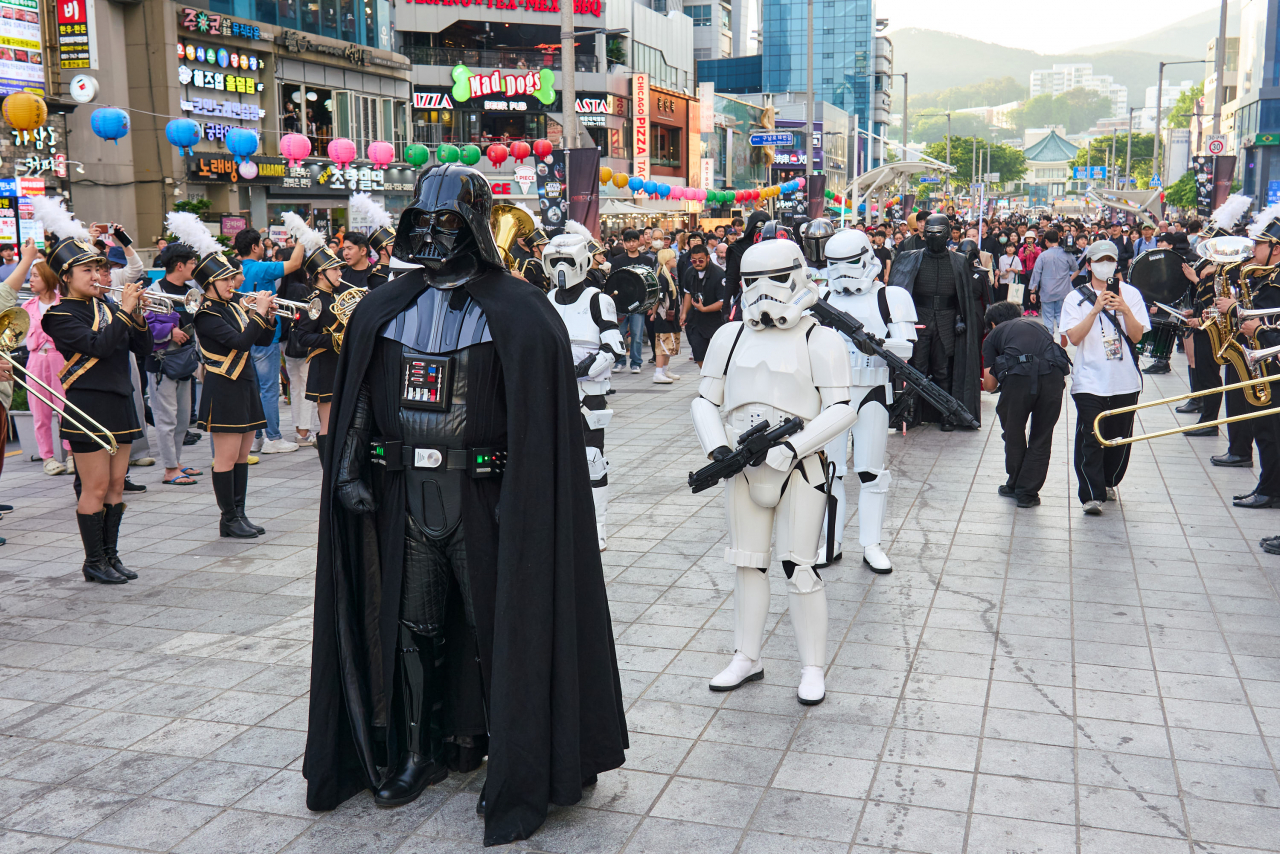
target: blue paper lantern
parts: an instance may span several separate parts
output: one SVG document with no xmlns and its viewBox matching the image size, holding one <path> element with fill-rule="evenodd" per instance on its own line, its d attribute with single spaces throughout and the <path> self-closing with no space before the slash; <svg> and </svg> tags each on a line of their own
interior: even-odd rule
<svg viewBox="0 0 1280 854">
<path fill-rule="evenodd" d="M 658 190 L 658 185 L 656 181 L 650 180 L 643 182 L 643 189 L 645 193 L 651 196 L 655 195 Z"/>
<path fill-rule="evenodd" d="M 857 212 L 860 214 L 866 214 L 866 205 L 861 203 L 858 207 Z"/>
<path fill-rule="evenodd" d="M 657 193 L 660 198 L 665 199 L 670 195 L 672 187 L 665 183 L 657 184 Z"/>
<path fill-rule="evenodd" d="M 638 177 L 633 177 L 629 179 L 627 186 L 633 192 L 640 192 L 644 187 L 645 183 L 643 179 Z"/>
<path fill-rule="evenodd" d="M 119 139 L 127 135 L 130 126 L 128 114 L 122 109 L 111 107 L 103 107 L 94 111 L 91 116 L 91 130 L 99 137 L 105 140 L 110 140 L 117 144 Z"/>
<path fill-rule="evenodd" d="M 165 133 L 167 140 L 173 145 L 179 148 L 182 153 L 189 155 L 193 154 L 192 147 L 199 142 L 202 136 L 202 132 L 200 124 L 192 119 L 173 119 L 166 124 Z"/>
<path fill-rule="evenodd" d="M 228 131 L 226 135 L 226 143 L 227 149 L 234 157 L 236 163 L 240 163 L 258 150 L 259 141 L 256 132 L 243 128 L 235 128 Z"/>
</svg>

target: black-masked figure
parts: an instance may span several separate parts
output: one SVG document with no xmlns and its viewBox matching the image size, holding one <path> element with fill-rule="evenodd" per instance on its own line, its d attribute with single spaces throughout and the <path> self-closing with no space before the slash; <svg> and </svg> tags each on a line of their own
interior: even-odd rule
<svg viewBox="0 0 1280 854">
<path fill-rule="evenodd" d="M 622 765 L 627 739 L 568 334 L 543 293 L 505 271 L 489 227 L 490 189 L 480 171 L 454 164 L 434 166 L 419 177 L 416 200 L 400 219 L 393 256 L 421 266 L 370 292 L 349 319 L 334 384 L 328 456 L 322 490 L 309 739 L 304 767 L 310 809 L 330 809 L 366 787 L 386 807 L 410 802 L 451 770 L 470 771 L 488 755 L 487 780 L 477 809 L 484 815 L 486 846 L 526 838 L 544 822 L 549 804 L 574 804 L 599 773 Z"/>
</svg>

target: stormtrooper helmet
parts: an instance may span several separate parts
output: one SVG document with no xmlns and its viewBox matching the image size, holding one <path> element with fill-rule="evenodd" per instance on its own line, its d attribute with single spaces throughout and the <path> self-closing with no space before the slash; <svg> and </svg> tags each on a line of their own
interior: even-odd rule
<svg viewBox="0 0 1280 854">
<path fill-rule="evenodd" d="M 743 254 L 740 267 L 743 286 L 742 303 L 746 322 L 752 329 L 760 329 L 770 326 L 789 328 L 796 325 L 807 308 L 814 304 L 819 295 L 816 286 L 809 277 L 805 257 L 799 245 L 789 240 L 774 239 L 754 244 Z"/>
<path fill-rule="evenodd" d="M 553 287 L 567 289 L 575 286 L 585 279 L 591 264 L 590 247 L 585 239 L 578 234 L 566 232 L 555 237 L 545 246 L 541 261 L 544 270 Z"/>
<path fill-rule="evenodd" d="M 860 294 L 872 289 L 883 265 L 875 255 L 871 242 L 863 231 L 852 229 L 843 229 L 836 232 L 826 243 L 825 249 L 828 263 L 826 274 L 828 285 L 833 291 Z"/>
</svg>

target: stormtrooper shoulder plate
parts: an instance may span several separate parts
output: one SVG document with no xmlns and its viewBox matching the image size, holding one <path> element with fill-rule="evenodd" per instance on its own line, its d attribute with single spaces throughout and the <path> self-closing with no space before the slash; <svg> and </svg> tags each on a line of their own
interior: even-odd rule
<svg viewBox="0 0 1280 854">
<path fill-rule="evenodd" d="M 818 388 L 847 388 L 853 383 L 850 362 L 844 338 L 835 330 L 820 325 L 814 327 L 808 335 L 807 343 L 813 383 Z"/>
</svg>

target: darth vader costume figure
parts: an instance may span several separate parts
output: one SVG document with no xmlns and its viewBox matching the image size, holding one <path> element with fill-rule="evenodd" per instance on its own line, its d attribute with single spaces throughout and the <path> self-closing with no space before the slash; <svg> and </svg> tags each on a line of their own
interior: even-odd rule
<svg viewBox="0 0 1280 854">
<path fill-rule="evenodd" d="M 967 256 L 946 249 L 952 226 L 947 216 L 934 213 L 927 218 L 924 230 L 925 249 L 900 252 L 892 265 L 888 287 L 901 286 L 912 294 L 919 322 L 925 327 L 919 330 L 912 358 L 913 365 L 963 404 L 976 418 L 980 417 L 982 315 L 978 306 L 984 291 L 982 282 L 974 276 Z M 922 420 L 940 420 L 943 431 L 953 430 L 954 426 L 929 408 Z"/>
<path fill-rule="evenodd" d="M 622 765 L 627 738 L 568 333 L 542 292 L 504 270 L 489 224 L 492 195 L 480 171 L 449 163 L 423 171 L 396 233 L 394 257 L 421 266 L 368 293 L 350 318 L 334 383 L 329 446 L 321 495 L 310 721 L 304 768 L 308 808 L 327 811 L 366 788 L 383 807 L 408 803 L 452 770 L 471 771 L 488 755 L 487 779 L 476 809 L 484 815 L 486 846 L 527 838 L 544 822 L 549 804 L 575 804 L 598 774 Z"/>
</svg>

